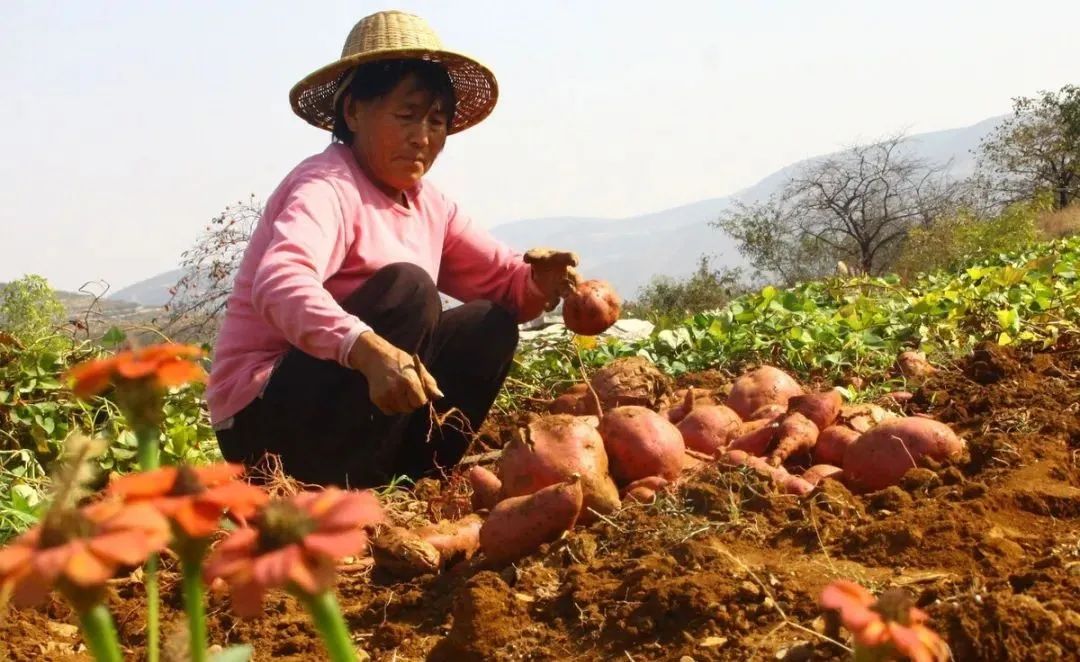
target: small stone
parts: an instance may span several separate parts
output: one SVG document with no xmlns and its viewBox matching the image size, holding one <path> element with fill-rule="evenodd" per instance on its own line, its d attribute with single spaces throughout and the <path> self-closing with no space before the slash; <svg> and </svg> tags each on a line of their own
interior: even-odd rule
<svg viewBox="0 0 1080 662">
<path fill-rule="evenodd" d="M 680 657 L 680 658 L 679 662 L 696 662 L 694 658 L 689 656 L 683 655 L 685 656 Z"/>
<path fill-rule="evenodd" d="M 981 482 L 972 482 L 964 485 L 962 489 L 962 494 L 963 498 L 968 499 L 980 498 L 988 492 L 988 486 Z"/>
<path fill-rule="evenodd" d="M 704 648 L 711 648 L 724 646 L 728 641 L 727 637 L 711 636 L 703 639 L 697 644 Z"/>
</svg>

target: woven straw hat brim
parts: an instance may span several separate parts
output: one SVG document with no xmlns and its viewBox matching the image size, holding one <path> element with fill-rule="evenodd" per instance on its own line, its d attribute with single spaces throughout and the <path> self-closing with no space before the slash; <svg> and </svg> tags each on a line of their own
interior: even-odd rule
<svg viewBox="0 0 1080 662">
<path fill-rule="evenodd" d="M 334 118 L 334 96 L 344 76 L 357 65 L 372 61 L 390 59 L 423 59 L 440 63 L 446 68 L 456 95 L 455 115 L 447 133 L 457 133 L 477 124 L 488 116 L 494 108 L 498 95 L 497 81 L 491 71 L 473 58 L 448 50 L 417 49 L 399 48 L 366 52 L 347 56 L 308 75 L 293 87 L 289 95 L 291 105 L 295 113 L 312 125 L 325 130 L 332 130 Z"/>
</svg>

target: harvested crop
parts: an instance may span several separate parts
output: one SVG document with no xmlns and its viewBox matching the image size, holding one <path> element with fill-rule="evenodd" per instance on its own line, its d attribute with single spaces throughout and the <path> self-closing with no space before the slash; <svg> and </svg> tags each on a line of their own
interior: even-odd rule
<svg viewBox="0 0 1080 662">
<path fill-rule="evenodd" d="M 551 402 L 548 407 L 549 412 L 555 414 L 562 414 L 581 415 L 587 413 L 590 408 L 587 401 L 592 397 L 587 384 L 583 383 L 576 383 L 571 386 L 553 400 Z"/>
<path fill-rule="evenodd" d="M 642 503 L 646 503 L 651 502 L 655 499 L 656 493 L 667 487 L 671 483 L 666 479 L 659 476 L 652 476 L 633 481 L 623 491 L 623 501 L 634 501 Z"/>
<path fill-rule="evenodd" d="M 746 421 L 757 410 L 766 405 L 775 404 L 786 406 L 791 397 L 803 394 L 803 389 L 791 376 L 776 367 L 765 365 L 743 375 L 735 381 L 725 404 Z"/>
<path fill-rule="evenodd" d="M 600 421 L 599 431 L 610 461 L 611 473 L 618 485 L 626 485 L 636 480 L 652 476 L 660 476 L 673 481 L 678 477 L 683 467 L 685 444 L 679 430 L 663 416 L 652 410 L 639 406 L 623 406 L 612 409 Z"/>
<path fill-rule="evenodd" d="M 480 466 L 475 466 L 469 470 L 467 477 L 472 489 L 471 505 L 474 511 L 491 509 L 498 502 L 502 486 L 501 480 L 487 468 Z"/>
<path fill-rule="evenodd" d="M 618 491 L 609 472 L 609 461 L 604 442 L 596 428 L 588 418 L 565 415 L 550 415 L 537 418 L 520 431 L 521 435 L 505 446 L 499 464 L 499 473 L 502 483 L 501 497 L 515 497 L 529 494 L 551 485 L 565 481 L 574 475 L 578 475 L 586 509 L 591 509 L 602 514 L 613 512 L 620 504 Z"/>
<path fill-rule="evenodd" d="M 855 491 L 863 492 L 874 491 L 898 484 L 903 476 L 909 469 L 927 464 L 956 461 L 965 454 L 966 444 L 945 424 L 932 419 L 919 417 L 904 417 L 883 421 L 862 435 L 847 448 L 842 464 L 847 482 Z"/>
<path fill-rule="evenodd" d="M 672 396 L 672 400 L 679 403 L 665 412 L 671 422 L 677 424 L 687 415 L 694 405 L 714 405 L 719 404 L 712 392 L 705 389 L 699 389 L 690 388 L 676 390 Z"/>
<path fill-rule="evenodd" d="M 896 361 L 897 369 L 906 379 L 917 382 L 922 380 L 936 372 L 936 368 L 928 362 L 924 353 L 917 351 L 906 351 L 899 354 Z"/>
<path fill-rule="evenodd" d="M 571 331 L 580 335 L 594 336 L 610 328 L 618 319 L 621 309 L 621 299 L 608 282 L 601 280 L 586 280 L 581 282 L 565 297 L 563 305 L 563 317 L 566 327 Z"/>
<path fill-rule="evenodd" d="M 778 441 L 776 447 L 769 456 L 769 463 L 774 466 L 778 466 L 794 454 L 801 452 L 809 453 L 816 443 L 819 433 L 818 427 L 808 418 L 802 414 L 796 412 L 785 416 L 780 423 L 777 433 Z"/>
<path fill-rule="evenodd" d="M 732 441 L 727 449 L 745 452 L 755 456 L 763 456 L 776 438 L 778 433 L 779 423 L 774 420 L 763 419 L 753 422 L 753 429 L 747 431 L 751 423 L 744 424 L 740 430 L 743 434 Z"/>
<path fill-rule="evenodd" d="M 844 454 L 848 446 L 852 444 L 859 437 L 860 433 L 844 425 L 831 425 L 820 432 L 817 442 L 812 452 L 814 461 L 821 464 L 834 465 L 843 465 Z"/>
<path fill-rule="evenodd" d="M 896 415 L 875 404 L 868 403 L 844 405 L 841 409 L 838 422 L 847 426 L 860 433 L 867 431 L 882 421 L 892 418 L 896 418 Z"/>
<path fill-rule="evenodd" d="M 722 457 L 722 462 L 727 465 L 736 467 L 744 466 L 753 470 L 759 475 L 769 479 L 780 489 L 786 493 L 804 496 L 812 492 L 814 485 L 799 476 L 792 475 L 782 466 L 772 466 L 763 458 L 738 450 L 729 450 Z"/>
<path fill-rule="evenodd" d="M 632 405 L 658 409 L 671 394 L 670 380 L 651 362 L 643 357 L 635 356 L 615 359 L 594 374 L 590 380 L 602 410 L 606 411 L 619 406 Z M 590 413 L 596 413 L 596 400 L 587 396 L 586 403 Z"/>
<path fill-rule="evenodd" d="M 687 412 L 677 426 L 688 449 L 708 454 L 712 454 L 729 443 L 739 431 L 742 421 L 734 411 L 723 405 L 696 404 L 688 393 L 684 406 Z"/>
<path fill-rule="evenodd" d="M 555 540 L 564 532 L 573 528 L 582 509 L 583 503 L 583 493 L 580 477 L 575 476 L 566 481 L 545 487 L 529 495 L 508 498 L 497 504 L 481 527 L 479 533 L 480 548 L 489 561 L 496 564 L 513 562 L 537 550 L 541 545 Z"/>
<path fill-rule="evenodd" d="M 826 478 L 831 478 L 839 480 L 844 471 L 840 467 L 828 464 L 816 464 L 802 472 L 802 478 L 813 486 L 815 486 Z"/>
<path fill-rule="evenodd" d="M 416 531 L 418 536 L 437 550 L 440 556 L 441 563 L 444 567 L 459 560 L 466 560 L 471 558 L 479 548 L 479 531 L 484 521 L 482 517 L 476 514 L 470 514 L 463 518 L 453 521 L 443 521 L 422 527 Z"/>
<path fill-rule="evenodd" d="M 818 429 L 823 429 L 833 424 L 839 415 L 843 403 L 843 399 L 839 391 L 834 389 L 824 392 L 798 395 L 791 398 L 788 403 L 788 412 L 797 412 L 813 422 Z"/>
<path fill-rule="evenodd" d="M 394 576 L 406 579 L 439 572 L 442 564 L 441 554 L 434 546 L 420 537 L 416 531 L 403 527 L 395 527 L 384 528 L 371 542 L 371 553 L 375 567 Z"/>
<path fill-rule="evenodd" d="M 784 404 L 767 404 L 754 411 L 746 420 L 749 421 L 755 421 L 765 419 L 773 419 L 787 413 L 787 406 Z"/>
</svg>

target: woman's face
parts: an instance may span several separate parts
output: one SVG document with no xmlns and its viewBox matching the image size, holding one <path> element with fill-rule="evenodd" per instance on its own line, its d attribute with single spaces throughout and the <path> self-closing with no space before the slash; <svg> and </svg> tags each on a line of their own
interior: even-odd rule
<svg viewBox="0 0 1080 662">
<path fill-rule="evenodd" d="M 409 74 L 387 95 L 368 101 L 350 102 L 345 117 L 348 127 L 354 134 L 352 148 L 362 168 L 379 186 L 394 198 L 413 186 L 427 173 L 444 146 L 448 127 L 448 118 L 441 99 L 419 87 L 415 76 Z"/>
</svg>

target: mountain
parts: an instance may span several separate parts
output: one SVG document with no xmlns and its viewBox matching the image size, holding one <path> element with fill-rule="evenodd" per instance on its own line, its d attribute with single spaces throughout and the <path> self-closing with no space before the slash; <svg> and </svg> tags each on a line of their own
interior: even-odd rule
<svg viewBox="0 0 1080 662">
<path fill-rule="evenodd" d="M 801 169 L 831 156 L 827 153 L 792 164 L 767 176 L 754 185 L 728 196 L 700 201 L 674 208 L 621 219 L 606 219 L 586 217 L 558 217 L 521 220 L 498 225 L 491 229 L 492 234 L 518 250 L 541 246 L 556 247 L 576 251 L 582 259 L 583 271 L 588 277 L 608 279 L 625 298 L 633 298 L 654 275 L 685 277 L 694 270 L 701 255 L 710 255 L 713 267 L 745 265 L 731 238 L 709 224 L 735 201 L 751 202 L 765 199 L 778 191 Z M 949 163 L 951 176 L 961 178 L 970 175 L 975 166 L 972 154 L 980 142 L 1003 118 L 994 117 L 970 126 L 909 136 L 906 146 L 913 153 L 935 163 Z M 175 269 L 117 291 L 109 298 L 152 306 L 164 304 L 169 299 L 168 290 L 182 274 Z"/>
</svg>

